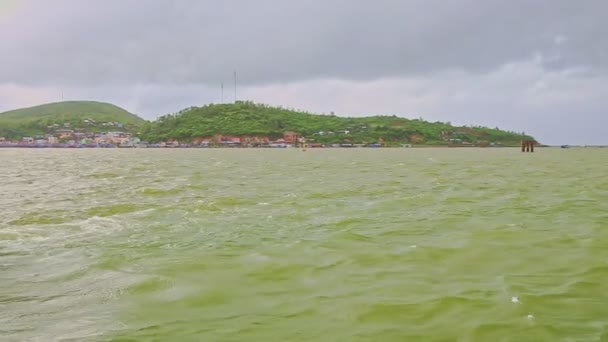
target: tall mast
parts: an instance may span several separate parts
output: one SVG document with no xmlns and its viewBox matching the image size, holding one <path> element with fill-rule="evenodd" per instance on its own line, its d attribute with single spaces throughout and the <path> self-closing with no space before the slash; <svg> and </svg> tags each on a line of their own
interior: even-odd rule
<svg viewBox="0 0 608 342">
<path fill-rule="evenodd" d="M 234 100 L 236 104 L 237 98 L 237 73 L 235 69 L 234 72 Z"/>
</svg>

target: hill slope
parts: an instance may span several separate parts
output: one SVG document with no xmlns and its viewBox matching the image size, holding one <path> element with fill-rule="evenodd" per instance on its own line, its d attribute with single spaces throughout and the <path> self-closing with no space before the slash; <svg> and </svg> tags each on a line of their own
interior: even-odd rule
<svg viewBox="0 0 608 342">
<path fill-rule="evenodd" d="M 91 101 L 68 101 L 64 102 L 52 103 L 33 107 L 19 109 L 0 113 L 0 135 L 9 138 L 18 138 L 22 136 L 28 136 L 41 135 L 48 131 L 49 127 L 54 125 L 58 125 L 62 127 L 67 126 L 73 128 L 79 127 L 85 130 L 94 131 L 108 130 L 111 127 L 105 126 L 101 126 L 101 123 L 114 122 L 119 123 L 123 129 L 132 129 L 140 126 L 146 121 L 141 118 L 117 106 L 107 103 Z M 85 119 L 93 119 L 96 124 L 85 124 Z"/>
<path fill-rule="evenodd" d="M 533 139 L 523 134 L 481 127 L 456 127 L 446 123 L 438 122 L 432 123 L 417 119 L 409 119 L 393 116 L 351 117 L 339 117 L 332 115 L 319 115 L 247 102 L 238 102 L 234 104 L 209 105 L 202 107 L 192 107 L 175 114 L 165 115 L 154 122 L 146 123 L 142 128 L 142 138 L 152 142 L 175 139 L 182 141 L 187 141 L 200 137 L 210 137 L 216 134 L 239 136 L 264 136 L 275 138 L 282 136 L 285 131 L 292 131 L 321 143 L 339 143 L 343 142 L 362 143 L 371 143 L 382 141 L 388 144 L 410 143 L 419 144 L 446 144 L 450 142 L 491 143 L 495 142 L 505 145 L 517 145 L 521 139 Z"/>
</svg>

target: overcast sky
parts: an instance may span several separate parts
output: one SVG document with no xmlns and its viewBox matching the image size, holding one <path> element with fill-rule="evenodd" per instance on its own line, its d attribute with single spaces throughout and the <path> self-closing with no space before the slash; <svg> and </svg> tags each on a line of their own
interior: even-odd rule
<svg viewBox="0 0 608 342">
<path fill-rule="evenodd" d="M 593 0 L 263 0 L 0 0 L 0 111 L 62 100 L 86 99 L 111 102 L 148 119 L 195 105 L 221 102 L 220 83 L 225 83 L 225 102 L 233 101 L 233 69 L 238 71 L 237 98 L 317 112 L 349 116 L 384 114 L 471 125 L 481 125 L 525 132 L 548 144 L 608 144 L 608 0 Z"/>
</svg>

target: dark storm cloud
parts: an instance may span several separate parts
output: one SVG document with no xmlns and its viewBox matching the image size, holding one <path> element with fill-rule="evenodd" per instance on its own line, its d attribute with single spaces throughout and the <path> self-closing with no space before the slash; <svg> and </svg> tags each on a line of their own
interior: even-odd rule
<svg viewBox="0 0 608 342">
<path fill-rule="evenodd" d="M 473 73 L 489 72 L 505 64 L 538 57 L 544 68 L 556 70 L 579 68 L 591 74 L 604 73 L 607 65 L 608 30 L 603 17 L 608 11 L 608 1 L 584 1 L 554 0 L 550 1 L 396 0 L 354 1 L 341 0 L 273 1 L 198 0 L 164 1 L 159 0 L 53 1 L 22 1 L 10 15 L 0 15 L 0 82 L 29 85 L 52 84 L 95 85 L 100 83 L 123 84 L 146 83 L 181 84 L 213 84 L 230 80 L 233 68 L 239 69 L 239 77 L 244 83 L 257 84 L 331 78 L 358 80 L 424 75 L 449 70 L 461 70 Z"/>
</svg>

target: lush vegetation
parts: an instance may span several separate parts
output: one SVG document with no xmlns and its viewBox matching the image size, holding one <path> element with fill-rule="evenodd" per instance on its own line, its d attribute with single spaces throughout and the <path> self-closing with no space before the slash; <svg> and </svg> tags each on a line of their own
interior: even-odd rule
<svg viewBox="0 0 608 342">
<path fill-rule="evenodd" d="M 49 131 L 49 127 L 56 125 L 60 127 L 80 128 L 86 131 L 102 131 L 123 129 L 128 130 L 134 130 L 141 126 L 145 121 L 139 117 L 117 106 L 107 103 L 88 101 L 65 101 L 67 102 L 52 103 L 34 107 L 26 108 L 0 113 L 0 136 L 10 139 L 18 139 L 24 136 L 33 136 L 42 135 Z M 107 122 L 115 122 L 121 125 L 110 127 L 101 125 Z M 84 123 L 87 119 L 93 119 L 96 124 Z"/>
<path fill-rule="evenodd" d="M 189 141 L 198 137 L 211 137 L 217 134 L 237 136 L 266 136 L 272 138 L 281 137 L 285 131 L 294 131 L 301 135 L 320 143 L 373 143 L 382 142 L 386 144 L 446 144 L 450 141 L 465 142 L 480 144 L 495 143 L 506 145 L 517 145 L 521 139 L 533 139 L 523 134 L 482 127 L 454 127 L 450 123 L 436 122 L 432 123 L 417 119 L 409 119 L 393 116 L 351 117 L 340 117 L 333 115 L 317 115 L 300 111 L 245 102 L 238 102 L 234 104 L 213 104 L 201 107 L 191 107 L 174 114 L 164 115 L 154 122 L 147 122 L 141 129 L 141 137 L 150 142 L 170 140 Z"/>
<path fill-rule="evenodd" d="M 381 143 L 392 145 L 408 143 L 413 144 L 440 145 L 452 142 L 459 143 L 517 145 L 521 139 L 534 139 L 521 133 L 503 131 L 496 128 L 474 127 L 456 127 L 444 122 L 427 122 L 420 119 L 408 119 L 396 116 L 340 117 L 333 115 L 321 115 L 289 109 L 245 102 L 239 102 L 232 104 L 212 104 L 201 107 L 191 107 L 177 113 L 165 115 L 152 122 L 148 122 L 112 104 L 88 101 L 70 101 L 49 104 L 0 113 L 0 136 L 10 139 L 18 139 L 24 136 L 38 136 L 55 130 L 68 128 L 91 132 L 124 130 L 139 134 L 141 138 L 152 143 L 171 140 L 187 142 L 197 138 L 209 138 L 218 134 L 236 136 L 255 136 L 273 139 L 282 137 L 284 132 L 293 131 L 311 141 L 327 144 L 336 143 Z M 120 123 L 115 126 L 109 126 L 104 123 Z"/>
</svg>

